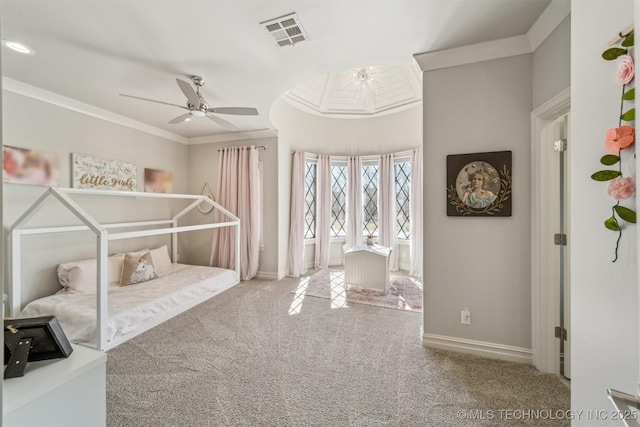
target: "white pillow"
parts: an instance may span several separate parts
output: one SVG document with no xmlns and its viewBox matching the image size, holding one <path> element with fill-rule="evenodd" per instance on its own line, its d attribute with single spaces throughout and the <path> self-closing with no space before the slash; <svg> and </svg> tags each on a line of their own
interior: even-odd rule
<svg viewBox="0 0 640 427">
<path fill-rule="evenodd" d="M 167 245 L 163 246 L 149 251 L 151 255 L 152 260 L 155 270 L 156 274 L 162 275 L 168 272 L 172 268 L 172 263 L 168 251 Z"/>
<path fill-rule="evenodd" d="M 96 279 L 97 271 L 97 263 L 96 259 L 91 259 L 80 261 L 63 263 L 59 265 L 57 270 L 59 282 L 66 289 L 68 293 L 95 293 L 97 288 L 97 283 Z M 119 254 L 108 257 L 108 286 L 110 289 L 119 286 L 120 278 L 125 256 L 124 254 Z"/>
</svg>

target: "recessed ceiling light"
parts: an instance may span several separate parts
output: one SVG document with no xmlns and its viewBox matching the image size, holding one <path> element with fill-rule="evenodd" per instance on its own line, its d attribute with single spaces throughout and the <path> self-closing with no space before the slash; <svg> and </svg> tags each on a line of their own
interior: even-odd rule
<svg viewBox="0 0 640 427">
<path fill-rule="evenodd" d="M 8 40 L 2 40 L 2 45 L 16 52 L 27 55 L 35 55 L 35 51 L 31 48 L 24 44 L 16 41 Z"/>
</svg>

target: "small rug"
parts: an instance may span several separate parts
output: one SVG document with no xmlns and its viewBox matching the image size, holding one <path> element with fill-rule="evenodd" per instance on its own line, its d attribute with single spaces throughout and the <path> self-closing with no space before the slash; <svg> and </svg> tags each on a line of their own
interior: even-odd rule
<svg viewBox="0 0 640 427">
<path fill-rule="evenodd" d="M 356 303 L 413 312 L 422 312 L 423 295 L 422 290 L 422 283 L 412 278 L 406 277 L 391 276 L 391 284 L 387 292 L 374 289 L 370 289 L 350 284 L 345 291 L 344 271 L 324 269 L 311 276 L 302 278 L 297 288 L 292 293 L 299 299 L 309 296 L 330 299 L 332 308 L 347 307 L 349 303 Z"/>
</svg>

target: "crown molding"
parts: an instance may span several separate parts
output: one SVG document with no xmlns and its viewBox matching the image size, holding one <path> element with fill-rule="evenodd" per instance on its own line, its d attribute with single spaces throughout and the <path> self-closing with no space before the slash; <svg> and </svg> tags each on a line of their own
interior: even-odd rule
<svg viewBox="0 0 640 427">
<path fill-rule="evenodd" d="M 571 4 L 569 0 L 552 0 L 526 34 L 507 38 L 499 39 L 481 43 L 448 49 L 414 54 L 413 57 L 423 72 L 509 57 L 533 53 L 564 20 L 570 14 Z"/>
<path fill-rule="evenodd" d="M 571 2 L 568 0 L 553 0 L 547 7 L 532 26 L 527 33 L 532 52 L 536 50 L 549 36 L 564 20 L 571 13 Z"/>
<path fill-rule="evenodd" d="M 185 137 L 164 130 L 126 117 L 73 99 L 22 82 L 3 76 L 2 79 L 2 89 L 11 92 L 87 115 L 156 136 L 185 145 L 189 143 L 189 139 Z"/>
<path fill-rule="evenodd" d="M 93 117 L 127 127 L 185 145 L 193 145 L 268 138 L 278 136 L 277 130 L 265 129 L 218 134 L 209 136 L 188 138 L 164 130 L 88 104 L 30 85 L 26 83 L 3 76 L 2 81 L 2 89 L 11 92 Z"/>
<path fill-rule="evenodd" d="M 414 54 L 413 56 L 423 72 L 469 64 L 498 59 L 531 53 L 531 46 L 527 35 L 520 35 L 512 37 L 494 40 L 486 42 L 454 48 L 422 53 Z"/>
<path fill-rule="evenodd" d="M 278 132 L 274 129 L 260 129 L 258 130 L 236 132 L 212 135 L 211 136 L 197 137 L 189 138 L 188 143 L 190 145 L 196 145 L 229 142 L 234 141 L 251 140 L 278 137 Z"/>
</svg>

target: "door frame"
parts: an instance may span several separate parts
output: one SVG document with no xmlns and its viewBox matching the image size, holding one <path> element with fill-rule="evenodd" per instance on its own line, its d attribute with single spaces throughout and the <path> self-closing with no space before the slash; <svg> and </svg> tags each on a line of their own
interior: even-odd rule
<svg viewBox="0 0 640 427">
<path fill-rule="evenodd" d="M 532 201 L 531 256 L 532 338 L 532 360 L 535 367 L 542 372 L 560 374 L 559 342 L 554 334 L 554 327 L 559 325 L 559 312 L 560 296 L 552 284 L 551 277 L 558 273 L 549 260 L 548 251 L 544 250 L 549 241 L 553 241 L 554 228 L 549 218 L 547 205 L 544 196 L 544 190 L 548 187 L 549 175 L 549 157 L 554 149 L 549 145 L 543 148 L 541 141 L 545 127 L 558 117 L 569 111 L 570 105 L 570 88 L 567 88 L 531 112 L 531 147 L 532 169 L 531 179 Z M 566 216 L 570 217 L 570 210 Z M 570 155 L 568 150 L 565 155 Z"/>
</svg>

